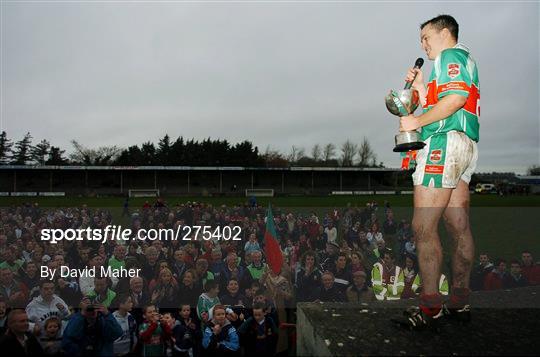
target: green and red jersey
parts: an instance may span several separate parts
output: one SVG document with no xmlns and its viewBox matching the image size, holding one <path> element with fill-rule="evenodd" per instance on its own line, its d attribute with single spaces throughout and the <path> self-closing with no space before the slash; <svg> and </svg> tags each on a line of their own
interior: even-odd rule
<svg viewBox="0 0 540 357">
<path fill-rule="evenodd" d="M 427 86 L 426 104 L 423 107 L 423 113 L 427 112 L 441 100 L 445 96 L 451 94 L 457 94 L 467 98 L 465 105 L 447 118 L 430 124 L 423 127 L 421 133 L 422 140 L 425 140 L 435 134 L 440 133 L 446 133 L 453 130 L 463 132 L 477 143 L 479 139 L 480 91 L 478 72 L 476 63 L 465 46 L 458 44 L 455 47 L 446 49 L 435 59 L 433 68 Z"/>
</svg>

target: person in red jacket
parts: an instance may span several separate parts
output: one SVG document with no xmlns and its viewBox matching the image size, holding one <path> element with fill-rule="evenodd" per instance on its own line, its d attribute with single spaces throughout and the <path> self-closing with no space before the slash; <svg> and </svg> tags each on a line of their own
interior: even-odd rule
<svg viewBox="0 0 540 357">
<path fill-rule="evenodd" d="M 522 273 L 525 277 L 530 285 L 540 285 L 540 265 L 535 263 L 534 262 L 531 252 L 526 250 L 522 252 Z"/>
<path fill-rule="evenodd" d="M 487 275 L 484 282 L 484 290 L 496 290 L 503 289 L 505 280 L 507 275 L 506 266 L 506 261 L 502 259 L 498 259 L 494 268 L 493 271 L 488 274 Z"/>
</svg>

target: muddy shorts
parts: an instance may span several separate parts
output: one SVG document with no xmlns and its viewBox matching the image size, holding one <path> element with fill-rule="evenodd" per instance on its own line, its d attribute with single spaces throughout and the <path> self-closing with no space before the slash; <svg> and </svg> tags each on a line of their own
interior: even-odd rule
<svg viewBox="0 0 540 357">
<path fill-rule="evenodd" d="M 444 188 L 455 188 L 458 184 L 460 179 L 469 184 L 472 175 L 476 167 L 478 156 L 477 143 L 468 137 L 465 133 L 456 131 L 452 131 L 445 133 L 439 133 L 430 137 L 425 141 L 426 146 L 417 152 L 416 161 L 416 169 L 412 176 L 414 185 L 422 185 L 427 187 Z"/>
</svg>

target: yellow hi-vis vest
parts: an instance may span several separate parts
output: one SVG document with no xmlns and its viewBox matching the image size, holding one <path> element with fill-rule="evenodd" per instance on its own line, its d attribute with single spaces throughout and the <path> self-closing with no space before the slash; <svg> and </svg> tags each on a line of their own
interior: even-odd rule
<svg viewBox="0 0 540 357">
<path fill-rule="evenodd" d="M 448 295 L 449 291 L 449 287 L 447 277 L 443 274 L 441 274 L 441 276 L 439 280 L 439 291 L 441 295 Z M 413 282 L 412 287 L 412 291 L 416 293 L 417 289 L 421 284 L 420 274 L 417 274 Z"/>
<path fill-rule="evenodd" d="M 374 264 L 371 274 L 373 290 L 377 299 L 380 300 L 396 300 L 400 299 L 402 291 L 404 290 L 404 275 L 402 270 L 399 266 L 395 266 L 395 270 L 392 276 L 394 280 L 386 283 L 383 280 L 383 275 L 384 269 L 383 264 L 378 262 Z"/>
</svg>

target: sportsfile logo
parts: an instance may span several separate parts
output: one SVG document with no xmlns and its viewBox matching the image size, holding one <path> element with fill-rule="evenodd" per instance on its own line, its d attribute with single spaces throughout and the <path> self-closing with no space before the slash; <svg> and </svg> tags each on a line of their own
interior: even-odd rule
<svg viewBox="0 0 540 357">
<path fill-rule="evenodd" d="M 85 240 L 90 241 L 99 241 L 103 243 L 113 240 L 121 241 L 138 240 L 181 240 L 185 241 L 200 240 L 237 240 L 241 240 L 242 227 L 238 226 L 210 227 L 212 226 L 194 226 L 180 225 L 175 229 L 162 228 L 160 229 L 139 229 L 134 235 L 132 229 L 124 229 L 120 226 L 113 225 L 109 225 L 102 229 L 94 229 L 90 228 L 82 229 L 43 229 L 41 232 L 41 241 L 50 241 L 53 245 L 62 240 L 75 241 L 81 241 Z"/>
</svg>

